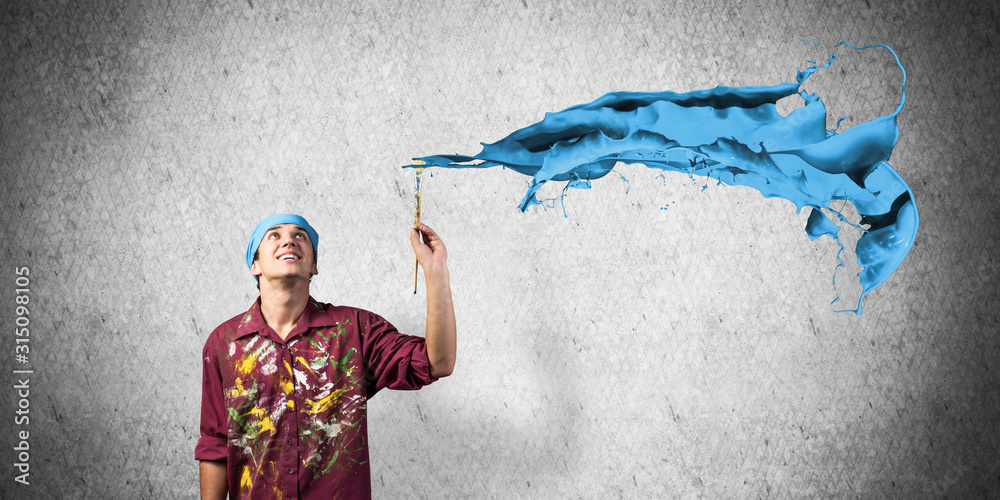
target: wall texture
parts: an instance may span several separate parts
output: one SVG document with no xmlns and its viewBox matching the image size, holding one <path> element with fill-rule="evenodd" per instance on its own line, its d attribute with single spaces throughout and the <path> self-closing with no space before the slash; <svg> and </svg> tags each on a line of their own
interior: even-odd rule
<svg viewBox="0 0 1000 500">
<path fill-rule="evenodd" d="M 378 498 L 853 497 L 982 496 L 1000 491 L 998 287 L 997 75 L 999 11 L 987 2 L 819 2 L 815 5 L 712 2 L 326 2 L 238 2 L 5 2 L 0 11 L 0 150 L 2 382 L 2 498 L 193 498 L 196 494 L 201 347 L 211 328 L 248 307 L 257 294 L 241 258 L 251 228 L 268 213 L 303 213 L 323 236 L 314 297 L 377 311 L 406 333 L 423 331 L 423 295 L 411 295 L 412 173 L 400 169 L 411 157 L 444 152 L 471 153 L 550 112 L 617 90 L 684 90 L 793 81 L 795 68 L 826 57 L 836 42 L 887 43 L 897 50 L 910 76 L 893 164 L 915 191 L 922 224 L 914 249 L 896 273 L 867 299 L 863 316 L 831 312 L 836 245 L 829 237 L 810 242 L 792 205 L 743 188 L 726 188 L 633 166 L 621 166 L 629 185 L 609 176 L 551 209 L 516 210 L 528 179 L 504 170 L 436 170 L 424 180 L 424 217 L 447 242 L 460 332 L 459 363 L 453 376 L 416 393 L 381 393 L 369 403 L 374 490 Z M 846 127 L 890 112 L 899 98 L 901 75 L 886 51 L 846 52 L 808 83 Z M 30 364 L 15 360 L 15 266 L 30 267 Z M 30 425 L 15 425 L 15 369 L 30 368 Z M 30 486 L 15 484 L 17 431 L 30 430 Z"/>
</svg>

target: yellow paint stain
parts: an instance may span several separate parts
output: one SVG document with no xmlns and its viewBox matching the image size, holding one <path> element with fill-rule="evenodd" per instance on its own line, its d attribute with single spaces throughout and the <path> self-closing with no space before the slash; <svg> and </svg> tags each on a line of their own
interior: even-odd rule
<svg viewBox="0 0 1000 500">
<path fill-rule="evenodd" d="M 255 407 L 249 411 L 248 414 L 259 418 L 264 415 L 265 411 L 264 409 L 257 407 Z"/>
<path fill-rule="evenodd" d="M 261 429 L 260 427 L 260 432 L 262 435 L 265 431 L 269 431 L 273 435 L 275 429 L 272 424 L 270 418 L 265 416 L 261 419 L 260 423 Z"/>
<path fill-rule="evenodd" d="M 240 483 L 240 487 L 244 490 L 248 490 L 252 488 L 252 481 L 250 473 L 249 466 L 244 466 L 243 472 Z"/>
<path fill-rule="evenodd" d="M 287 361 L 283 360 L 283 364 L 285 368 L 287 373 L 287 377 L 281 377 L 280 387 L 285 394 L 290 394 L 294 389 L 294 385 L 291 379 L 292 375 L 292 371 L 291 367 Z"/>
<path fill-rule="evenodd" d="M 287 407 L 290 409 L 294 409 L 294 400 L 288 400 L 287 403 Z"/>
<path fill-rule="evenodd" d="M 245 375 L 250 373 L 256 365 L 256 357 L 252 355 L 247 355 L 238 363 L 237 369 L 240 373 Z"/>
<path fill-rule="evenodd" d="M 301 357 L 297 357 L 294 359 L 311 372 L 314 372 L 307 361 L 303 358 Z"/>
<path fill-rule="evenodd" d="M 276 500 L 281 500 L 283 499 L 283 495 L 279 487 L 275 486 L 274 491 L 272 498 Z"/>
<path fill-rule="evenodd" d="M 316 414 L 329 411 L 331 407 L 339 401 L 339 396 L 346 392 L 349 389 L 343 388 L 334 391 L 326 397 L 315 401 L 306 399 L 308 409 L 308 413 L 315 415 Z"/>
<path fill-rule="evenodd" d="M 236 383 L 236 387 L 231 391 L 231 395 L 232 397 L 236 397 L 245 392 L 246 391 L 243 387 L 242 384 L 242 380 L 238 377 L 235 382 Z"/>
</svg>

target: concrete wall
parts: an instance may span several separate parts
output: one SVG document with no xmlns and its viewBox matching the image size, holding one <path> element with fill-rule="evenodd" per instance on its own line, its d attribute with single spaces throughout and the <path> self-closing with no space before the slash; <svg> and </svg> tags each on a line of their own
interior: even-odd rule
<svg viewBox="0 0 1000 500">
<path fill-rule="evenodd" d="M 370 402 L 373 485 L 378 498 L 850 497 L 977 496 L 1000 489 L 997 306 L 997 8 L 981 3 L 818 2 L 816 6 L 715 2 L 266 2 L 5 2 L 0 11 L 0 137 L 2 374 L 2 498 L 190 498 L 196 496 L 201 347 L 211 328 L 248 307 L 257 294 L 241 256 L 255 222 L 274 212 L 302 212 L 323 236 L 314 297 L 377 311 L 406 333 L 423 331 L 424 295 L 411 295 L 412 256 L 406 237 L 412 214 L 412 173 L 398 168 L 412 157 L 443 152 L 470 153 L 552 112 L 615 90 L 683 90 L 792 82 L 797 67 L 826 57 L 836 41 L 890 44 L 910 74 L 899 142 L 891 162 L 914 189 L 922 220 L 916 245 L 898 271 L 866 299 L 864 315 L 832 313 L 836 245 L 829 237 L 810 242 L 792 204 L 745 189 L 716 186 L 635 166 L 618 168 L 631 184 L 610 176 L 568 196 L 565 208 L 516 211 L 528 178 L 504 170 L 436 170 L 424 180 L 424 218 L 447 242 L 461 339 L 455 375 L 417 393 L 382 393 Z M 833 122 L 846 114 L 842 129 L 892 111 L 899 97 L 901 75 L 886 51 L 847 52 L 806 86 L 825 98 Z M 14 360 L 15 269 L 30 267 L 30 364 Z M 30 368 L 30 425 L 16 425 L 15 369 Z M 30 487 L 14 483 L 16 432 L 30 429 Z"/>
</svg>

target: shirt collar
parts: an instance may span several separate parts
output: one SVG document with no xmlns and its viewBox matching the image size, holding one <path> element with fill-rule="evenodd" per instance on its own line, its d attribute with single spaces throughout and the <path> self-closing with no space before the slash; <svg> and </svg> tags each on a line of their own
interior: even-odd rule
<svg viewBox="0 0 1000 500">
<path fill-rule="evenodd" d="M 336 324 L 327 312 L 328 305 L 320 303 L 309 296 L 307 305 L 299 319 L 297 326 L 292 331 L 289 337 L 299 331 L 305 331 L 311 328 L 332 326 Z M 261 299 L 260 296 L 243 316 L 238 326 L 235 338 L 240 338 L 255 333 L 260 333 L 266 325 L 260 309 Z"/>
</svg>

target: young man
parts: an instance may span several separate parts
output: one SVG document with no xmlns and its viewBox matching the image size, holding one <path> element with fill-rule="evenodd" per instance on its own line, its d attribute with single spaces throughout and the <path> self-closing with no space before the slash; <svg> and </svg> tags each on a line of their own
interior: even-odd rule
<svg viewBox="0 0 1000 500">
<path fill-rule="evenodd" d="M 456 326 L 443 241 L 425 224 L 411 230 L 410 241 L 425 276 L 427 295 L 426 333 L 424 338 L 400 334 L 385 319 L 362 309 L 319 303 L 309 295 L 310 278 L 319 272 L 316 263 L 318 235 L 302 216 L 279 214 L 264 219 L 253 232 L 246 253 L 247 265 L 259 284 L 260 296 L 248 311 L 225 322 L 210 334 L 203 352 L 203 383 L 201 431 L 195 454 L 200 463 L 201 497 L 207 499 L 256 499 L 370 498 L 371 494 L 365 402 L 382 388 L 414 390 L 452 373 L 456 351 Z"/>
</svg>

